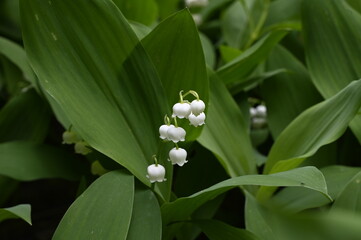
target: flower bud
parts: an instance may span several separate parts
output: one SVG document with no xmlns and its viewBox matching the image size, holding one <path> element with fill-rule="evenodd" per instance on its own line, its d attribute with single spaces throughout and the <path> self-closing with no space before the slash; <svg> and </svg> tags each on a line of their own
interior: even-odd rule
<svg viewBox="0 0 361 240">
<path fill-rule="evenodd" d="M 183 128 L 179 127 L 172 127 L 174 128 L 169 128 L 169 130 L 167 132 L 168 139 L 176 143 L 180 141 L 185 141 L 185 138 L 186 132 Z"/>
<path fill-rule="evenodd" d="M 256 129 L 258 129 L 264 127 L 266 125 L 267 121 L 265 118 L 261 118 L 255 117 L 256 118 L 252 118 L 252 127 Z"/>
<path fill-rule="evenodd" d="M 205 105 L 203 101 L 201 100 L 193 100 L 190 105 L 192 114 L 195 114 L 193 115 L 197 116 L 203 112 L 205 108 Z"/>
<path fill-rule="evenodd" d="M 181 148 L 174 148 L 170 150 L 169 155 L 169 159 L 172 163 L 173 165 L 178 164 L 179 166 L 183 166 L 188 161 L 186 160 L 187 154 L 186 150 L 185 150 Z"/>
<path fill-rule="evenodd" d="M 190 122 L 190 124 L 196 127 L 205 124 L 205 120 L 206 116 L 203 111 L 202 113 L 201 113 L 197 116 L 196 117 L 193 113 L 189 115 L 189 118 L 188 118 Z"/>
<path fill-rule="evenodd" d="M 65 131 L 62 135 L 63 142 L 61 143 L 66 144 L 73 144 L 81 140 L 80 138 L 79 140 L 79 138 L 75 132 L 71 131 Z"/>
<path fill-rule="evenodd" d="M 263 105 L 258 105 L 256 108 L 257 113 L 256 116 L 259 117 L 266 117 L 267 115 L 267 110 L 265 106 Z"/>
<path fill-rule="evenodd" d="M 150 181 L 152 183 L 157 182 L 161 182 L 166 181 L 165 176 L 165 169 L 162 165 L 158 164 L 153 164 L 149 166 L 148 165 L 147 172 L 148 173 L 147 177 Z"/>
<path fill-rule="evenodd" d="M 168 139 L 168 135 L 167 133 L 170 128 L 174 128 L 174 125 L 162 125 L 159 129 L 160 138 L 166 140 L 170 140 Z"/>
<path fill-rule="evenodd" d="M 76 153 L 84 155 L 86 155 L 93 151 L 89 148 L 88 149 L 89 145 L 84 141 L 80 141 L 78 142 L 74 145 L 74 149 Z"/>
<path fill-rule="evenodd" d="M 173 112 L 172 117 L 185 118 L 187 118 L 191 112 L 191 107 L 189 103 L 185 102 L 181 103 L 176 103 L 173 107 Z"/>
</svg>

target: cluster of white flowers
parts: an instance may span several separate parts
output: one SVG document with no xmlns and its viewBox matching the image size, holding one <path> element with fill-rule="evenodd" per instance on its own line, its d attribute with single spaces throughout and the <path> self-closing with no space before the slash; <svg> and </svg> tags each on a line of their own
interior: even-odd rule
<svg viewBox="0 0 361 240">
<path fill-rule="evenodd" d="M 190 8 L 193 7 L 204 7 L 208 5 L 208 0 L 185 0 L 185 2 L 186 6 Z"/>
<path fill-rule="evenodd" d="M 90 149 L 88 144 L 83 140 L 73 131 L 72 132 L 70 128 L 69 130 L 67 130 L 62 134 L 63 142 L 61 143 L 66 144 L 75 144 L 74 147 L 75 152 L 79 154 L 85 155 L 89 154 L 92 150 Z"/>
<path fill-rule="evenodd" d="M 259 105 L 256 107 L 251 107 L 250 109 L 250 113 L 252 125 L 252 128 L 257 129 L 263 128 L 267 123 L 267 110 L 265 106 L 263 105 Z"/>
<path fill-rule="evenodd" d="M 180 142 L 185 141 L 186 132 L 183 128 L 178 126 L 177 118 L 182 119 L 188 119 L 190 124 L 196 127 L 200 126 L 205 124 L 205 120 L 206 116 L 204 112 L 205 108 L 205 105 L 203 101 L 199 99 L 198 93 L 192 90 L 191 90 L 184 94 L 182 90 L 180 93 L 180 101 L 173 106 L 173 110 L 172 117 L 175 120 L 173 125 L 168 117 L 169 116 L 165 116 L 164 123 L 159 129 L 160 138 L 165 141 L 172 141 L 176 146 L 170 150 L 169 155 L 169 161 L 171 161 L 173 165 L 178 164 L 176 165 L 182 166 L 189 161 L 185 158 L 187 158 L 187 151 L 184 149 L 179 147 L 177 143 Z M 148 174 L 147 176 L 151 183 L 156 182 L 161 182 L 165 181 L 165 168 L 161 165 L 157 163 L 157 160 L 154 156 L 155 164 L 150 165 L 147 169 Z M 182 99 L 189 94 L 193 95 L 196 99 L 189 103 L 189 101 Z"/>
</svg>

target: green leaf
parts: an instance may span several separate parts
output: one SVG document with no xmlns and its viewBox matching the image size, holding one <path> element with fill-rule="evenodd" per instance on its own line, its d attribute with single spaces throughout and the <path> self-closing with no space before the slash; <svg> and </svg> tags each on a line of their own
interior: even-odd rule
<svg viewBox="0 0 361 240">
<path fill-rule="evenodd" d="M 62 178 L 70 180 L 79 180 L 84 171 L 84 164 L 78 159 L 74 158 L 74 155 L 67 152 L 61 149 L 46 145 L 35 144 L 31 142 L 17 141 L 14 142 L 0 143 L 0 157 L 0 174 L 15 179 L 25 181 L 29 181 L 46 178 Z"/>
<path fill-rule="evenodd" d="M 329 98 L 337 93 L 352 81 L 361 78 L 361 71 L 360 67 L 361 61 L 361 45 L 359 44 L 361 37 L 361 15 L 347 4 L 346 1 L 333 1 L 323 0 L 317 1 L 307 0 L 303 2 L 302 15 L 302 20 L 305 38 L 305 49 L 307 62 L 313 82 L 322 95 L 326 98 Z M 361 144 L 361 115 L 358 115 L 350 124 L 351 128 Z"/>
<path fill-rule="evenodd" d="M 157 2 L 159 11 L 159 15 L 161 19 L 165 19 L 166 18 L 170 15 L 177 11 L 180 0 L 154 0 Z"/>
<path fill-rule="evenodd" d="M 361 217 L 361 186 L 360 188 L 361 182 L 361 171 L 359 171 L 347 184 L 344 188 L 342 192 L 340 192 L 332 206 L 331 211 L 331 212 L 337 210 L 347 210 L 355 214 L 359 214 Z"/>
<path fill-rule="evenodd" d="M 210 40 L 206 35 L 199 32 L 199 34 L 205 59 L 207 66 L 208 66 L 212 69 L 214 68 L 216 61 L 216 56 L 214 48 L 211 41 Z"/>
<path fill-rule="evenodd" d="M 208 86 L 208 80 L 205 62 L 199 35 L 192 18 L 188 10 L 182 10 L 166 19 L 162 22 L 149 34 L 141 41 L 143 45 L 153 62 L 157 70 L 165 90 L 167 94 L 169 107 L 179 102 L 179 93 L 182 89 L 183 91 L 193 90 L 197 92 L 202 100 L 207 104 L 209 91 Z M 195 140 L 199 135 L 202 128 L 196 128 L 189 126 L 189 122 L 187 121 L 180 126 L 184 127 L 187 133 L 187 141 Z M 187 98 L 191 100 L 195 98 Z"/>
<path fill-rule="evenodd" d="M 113 0 L 113 1 L 124 15 L 127 19 L 131 20 L 147 25 L 151 25 L 156 19 L 158 15 L 158 7 L 155 1 L 153 0 L 145 0 L 147 1 L 141 0 Z"/>
<path fill-rule="evenodd" d="M 151 28 L 147 27 L 147 26 L 137 22 L 131 21 L 129 21 L 129 23 L 133 31 L 134 31 L 138 38 L 140 40 L 150 33 L 151 32 Z"/>
<path fill-rule="evenodd" d="M 228 174 L 232 177 L 248 174 L 252 174 L 256 173 L 256 164 L 251 143 L 248 132 L 248 126 L 245 120 L 245 117 L 240 110 L 237 104 L 227 90 L 223 83 L 218 79 L 216 74 L 210 72 L 210 89 L 211 91 L 209 109 L 207 115 L 206 123 L 201 135 L 198 140 L 200 144 L 214 153 L 222 164 Z"/>
<path fill-rule="evenodd" d="M 0 142 L 19 140 L 27 140 L 40 143 L 43 141 L 47 134 L 48 127 L 50 122 L 50 112 L 47 103 L 37 95 L 35 91 L 30 90 L 11 99 L 0 111 Z"/>
<path fill-rule="evenodd" d="M 241 1 L 236 1 L 231 5 L 227 9 L 224 13 L 221 24 L 221 26 L 225 42 L 230 46 L 239 49 L 245 49 L 249 47 L 255 39 L 256 40 L 260 32 L 260 30 L 266 18 L 269 4 L 269 0 L 243 0 Z"/>
<path fill-rule="evenodd" d="M 271 32 L 258 41 L 251 47 L 246 50 L 239 56 L 223 66 L 216 72 L 222 80 L 227 84 L 228 84 L 246 77 L 248 75 L 252 72 L 259 63 L 266 59 L 268 55 L 272 49 L 288 32 L 284 30 L 279 30 Z"/>
<path fill-rule="evenodd" d="M 4 55 L 6 57 L 18 67 L 21 69 L 24 74 L 25 78 L 33 84 L 33 86 L 36 86 L 36 79 L 35 75 L 28 62 L 28 59 L 23 48 L 7 39 L 2 37 L 0 37 L 0 54 Z"/>
<path fill-rule="evenodd" d="M 316 167 L 303 167 L 284 172 L 268 175 L 250 175 L 235 177 L 221 182 L 188 197 L 179 198 L 173 202 L 167 203 L 161 206 L 163 223 L 166 224 L 176 221 L 186 220 L 195 210 L 206 202 L 231 189 L 243 185 L 281 186 L 294 186 L 308 188 L 319 192 L 330 198 L 327 193 L 327 187 L 322 173 Z"/>
<path fill-rule="evenodd" d="M 296 167 L 303 162 L 306 158 L 311 156 L 316 153 L 319 148 L 338 139 L 343 134 L 351 120 L 353 119 L 361 105 L 361 81 L 354 81 L 339 93 L 333 97 L 309 108 L 298 116 L 295 120 L 290 123 L 277 139 L 271 149 L 264 170 L 265 173 L 273 173 L 288 170 Z M 273 190 L 266 188 L 261 188 L 258 196 L 262 198 L 270 195 Z"/>
<path fill-rule="evenodd" d="M 25 221 L 29 224 L 32 225 L 31 218 L 31 205 L 27 204 L 20 204 L 12 207 L 0 209 L 0 222 L 1 222 L 8 219 L 15 219 L 19 218 Z"/>
<path fill-rule="evenodd" d="M 130 227 L 126 240 L 147 240 L 151 238 L 153 240 L 162 239 L 162 224 L 160 208 L 157 200 L 154 194 L 151 190 L 135 189 L 134 202 Z"/>
<path fill-rule="evenodd" d="M 221 45 L 219 48 L 219 49 L 221 56 L 222 60 L 226 63 L 230 62 L 231 61 L 242 54 L 242 51 L 238 49 L 230 47 L 225 45 Z"/>
<path fill-rule="evenodd" d="M 313 85 L 306 69 L 290 52 L 281 46 L 276 46 L 267 60 L 267 70 L 269 71 L 281 68 L 287 69 L 287 72 L 278 74 L 263 82 L 261 86 L 261 92 L 267 107 L 267 117 L 269 128 L 274 139 L 276 139 L 286 126 L 303 111 L 309 107 L 321 101 L 322 98 Z"/>
<path fill-rule="evenodd" d="M 94 148 L 127 168 L 146 185 L 151 185 L 146 176 L 146 168 L 152 161 L 152 156 L 158 152 L 159 134 L 158 129 L 168 108 L 162 85 L 153 66 L 129 25 L 116 6 L 109 0 L 56 0 L 50 1 L 37 0 L 33 1 L 21 1 L 21 11 L 24 41 L 26 52 L 43 88 L 51 95 L 82 138 Z M 168 199 L 171 180 L 161 185 L 162 198 Z M 161 164 L 171 166 L 165 159 L 159 159 Z M 167 171 L 167 178 L 171 179 L 171 171 Z"/>
<path fill-rule="evenodd" d="M 304 159 L 312 155 L 322 146 L 332 142 L 341 136 L 346 129 L 349 122 L 353 119 L 361 105 L 361 81 L 354 81 L 339 93 L 333 97 L 309 108 L 303 112 L 293 121 L 289 124 L 287 128 L 283 131 L 274 144 L 270 152 L 269 157 L 264 170 L 265 173 L 273 173 L 291 169 L 298 166 Z"/>
<path fill-rule="evenodd" d="M 114 171 L 104 175 L 97 180 L 81 195 L 77 199 L 70 207 L 65 214 L 56 230 L 53 239 L 107 239 L 112 240 L 127 239 L 127 236 L 132 216 L 134 197 L 134 177 L 121 171 Z"/>
<path fill-rule="evenodd" d="M 192 222 L 200 227 L 202 230 L 210 240 L 217 240 L 232 239 L 253 240 L 258 240 L 259 238 L 254 235 L 246 230 L 237 228 L 229 225 L 217 220 L 193 220 Z"/>
</svg>

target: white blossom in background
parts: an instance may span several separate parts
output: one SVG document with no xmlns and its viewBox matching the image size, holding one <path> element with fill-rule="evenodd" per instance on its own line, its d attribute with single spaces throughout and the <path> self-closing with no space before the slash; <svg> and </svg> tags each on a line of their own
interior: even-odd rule
<svg viewBox="0 0 361 240">
<path fill-rule="evenodd" d="M 169 153 L 169 159 L 172 163 L 173 165 L 178 164 L 179 166 L 183 166 L 188 161 L 186 160 L 187 154 L 186 150 L 182 148 L 178 148 L 174 147 L 176 148 L 171 149 Z"/>
<path fill-rule="evenodd" d="M 193 115 L 197 116 L 204 112 L 205 108 L 205 103 L 201 100 L 193 100 L 190 104 L 191 112 Z"/>
<path fill-rule="evenodd" d="M 168 136 L 168 131 L 170 128 L 174 128 L 175 126 L 171 124 L 169 125 L 165 124 L 163 125 L 159 128 L 159 130 L 160 138 L 164 140 L 170 140 Z"/>
<path fill-rule="evenodd" d="M 63 142 L 61 143 L 66 144 L 73 144 L 81 140 L 77 135 L 75 132 L 71 131 L 67 131 L 69 130 L 65 131 L 62 135 Z"/>
<path fill-rule="evenodd" d="M 258 105 L 256 108 L 252 107 L 250 108 L 250 112 L 252 128 L 259 129 L 259 128 L 263 128 L 267 123 L 267 108 L 263 105 Z"/>
<path fill-rule="evenodd" d="M 193 14 L 190 16 L 192 16 L 194 23 L 195 21 L 196 26 L 200 26 L 202 24 L 203 20 L 201 14 Z"/>
<path fill-rule="evenodd" d="M 189 103 L 187 102 L 184 102 L 180 103 L 176 103 L 173 107 L 173 112 L 172 117 L 177 117 L 181 119 L 184 118 L 188 118 L 188 117 L 191 112 L 191 107 Z"/>
<path fill-rule="evenodd" d="M 169 140 L 174 142 L 175 143 L 179 142 L 180 141 L 185 141 L 186 131 L 181 127 L 172 127 L 174 128 L 169 128 L 168 132 L 167 130 L 167 135 Z"/>
<path fill-rule="evenodd" d="M 148 173 L 147 177 L 150 181 L 152 183 L 157 182 L 161 182 L 166 181 L 165 176 L 165 169 L 162 165 L 158 164 L 153 164 L 149 166 L 148 165 L 147 172 Z"/>
<path fill-rule="evenodd" d="M 93 151 L 89 148 L 89 145 L 84 141 L 78 141 L 80 142 L 76 142 L 74 146 L 74 149 L 77 154 L 78 154 L 86 155 Z"/>
<path fill-rule="evenodd" d="M 208 0 L 185 0 L 185 2 L 186 6 L 190 8 L 191 7 L 204 7 L 208 5 Z"/>
<path fill-rule="evenodd" d="M 200 126 L 204 124 L 205 124 L 205 120 L 206 116 L 204 113 L 205 112 L 201 112 L 198 116 L 194 115 L 193 113 L 189 115 L 188 119 L 190 122 L 190 124 L 196 127 Z"/>
</svg>

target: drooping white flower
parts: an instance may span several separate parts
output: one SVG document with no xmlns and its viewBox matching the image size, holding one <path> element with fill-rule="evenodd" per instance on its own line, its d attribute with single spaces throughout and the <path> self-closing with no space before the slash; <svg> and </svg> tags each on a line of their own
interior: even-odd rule
<svg viewBox="0 0 361 240">
<path fill-rule="evenodd" d="M 201 113 L 197 116 L 192 113 L 193 114 L 190 114 L 188 118 L 190 122 L 190 124 L 196 127 L 200 126 L 204 124 L 205 124 L 205 120 L 206 116 L 203 111 L 202 113 Z"/>
<path fill-rule="evenodd" d="M 161 182 L 166 181 L 165 176 L 165 169 L 162 165 L 158 164 L 153 164 L 149 166 L 148 165 L 147 172 L 148 173 L 147 177 L 150 181 L 152 183 L 157 182 Z"/>
<path fill-rule="evenodd" d="M 170 150 L 169 155 L 169 159 L 172 163 L 173 165 L 178 164 L 179 166 L 183 166 L 188 161 L 186 160 L 187 154 L 186 150 L 181 148 L 174 148 Z"/>
<path fill-rule="evenodd" d="M 195 115 L 196 116 L 197 116 L 202 113 L 204 112 L 205 107 L 205 103 L 201 100 L 193 100 L 190 105 L 191 109 L 191 113 Z"/>
<path fill-rule="evenodd" d="M 181 127 L 171 127 L 173 128 L 169 128 L 167 132 L 168 139 L 176 143 L 180 141 L 185 141 L 185 139 L 186 131 Z"/>
<path fill-rule="evenodd" d="M 176 103 L 173 107 L 173 112 L 172 117 L 185 118 L 187 118 L 191 112 L 191 107 L 189 103 L 185 102 L 181 103 Z"/>
<path fill-rule="evenodd" d="M 261 128 L 265 126 L 267 122 L 266 118 L 260 117 L 256 117 L 252 118 L 252 127 L 256 129 L 257 129 Z"/>
<path fill-rule="evenodd" d="M 204 7 L 208 5 L 208 0 L 185 0 L 185 3 L 187 7 Z"/>
<path fill-rule="evenodd" d="M 86 155 L 93 151 L 90 149 L 88 144 L 84 141 L 80 141 L 75 143 L 74 148 L 75 152 L 79 154 Z"/>
<path fill-rule="evenodd" d="M 66 144 L 73 144 L 81 140 L 75 132 L 71 131 L 65 131 L 62 135 L 63 142 L 61 143 Z"/>
<path fill-rule="evenodd" d="M 163 124 L 165 125 L 162 125 L 159 129 L 160 138 L 165 140 L 169 140 L 168 135 L 167 133 L 170 128 L 174 128 L 174 125 L 170 124 L 170 125 Z"/>
<path fill-rule="evenodd" d="M 250 110 L 250 116 L 252 117 L 256 117 L 257 113 L 257 109 L 253 107 L 251 107 Z"/>
<path fill-rule="evenodd" d="M 259 117 L 266 117 L 267 115 L 267 110 L 265 106 L 263 105 L 258 105 L 256 108 L 257 113 L 256 116 Z"/>
</svg>

